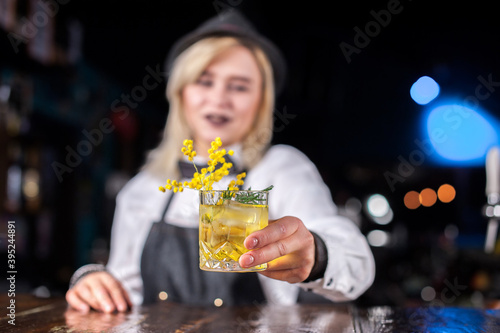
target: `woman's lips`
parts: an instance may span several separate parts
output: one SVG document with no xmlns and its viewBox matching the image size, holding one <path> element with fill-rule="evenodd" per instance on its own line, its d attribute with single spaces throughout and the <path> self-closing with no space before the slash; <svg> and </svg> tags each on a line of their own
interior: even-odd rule
<svg viewBox="0 0 500 333">
<path fill-rule="evenodd" d="M 229 122 L 230 120 L 228 117 L 221 115 L 210 114 L 205 117 L 205 119 L 213 125 L 216 126 L 222 126 Z"/>
</svg>

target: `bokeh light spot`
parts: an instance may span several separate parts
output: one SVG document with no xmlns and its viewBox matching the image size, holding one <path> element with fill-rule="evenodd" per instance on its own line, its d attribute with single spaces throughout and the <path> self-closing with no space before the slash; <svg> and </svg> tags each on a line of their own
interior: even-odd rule
<svg viewBox="0 0 500 333">
<path fill-rule="evenodd" d="M 404 197 L 404 202 L 405 206 L 409 209 L 415 209 L 419 207 L 421 205 L 419 197 L 419 193 L 415 191 L 409 191 Z"/>
<path fill-rule="evenodd" d="M 389 212 L 390 208 L 389 204 L 386 198 L 382 195 L 378 194 L 371 195 L 367 202 L 368 210 L 371 215 L 375 217 L 383 217 Z"/>
<path fill-rule="evenodd" d="M 447 104 L 434 108 L 429 114 L 426 121 L 426 131 L 430 142 L 438 154 L 434 154 L 435 158 L 440 157 L 442 161 L 447 164 L 460 165 L 484 165 L 484 160 L 489 148 L 498 143 L 498 139 L 495 127 L 495 120 L 483 113 L 481 113 L 463 105 L 455 104 Z"/>
<path fill-rule="evenodd" d="M 431 77 L 427 76 L 422 76 L 414 83 L 410 89 L 410 95 L 414 101 L 418 104 L 423 105 L 427 104 L 433 100 L 439 95 L 440 89 L 439 85 Z"/>
<path fill-rule="evenodd" d="M 439 200 L 444 203 L 448 203 L 455 199 L 455 195 L 456 197 L 456 192 L 454 187 L 448 184 L 444 184 L 439 187 L 437 194 L 438 194 L 438 196 Z"/>
<path fill-rule="evenodd" d="M 367 239 L 370 245 L 376 247 L 388 246 L 390 240 L 390 236 L 388 232 L 380 230 L 371 230 L 367 235 Z"/>
<path fill-rule="evenodd" d="M 426 207 L 429 207 L 435 204 L 437 200 L 437 196 L 436 192 L 432 189 L 430 188 L 426 188 L 421 191 L 419 197 L 421 204 Z"/>
<path fill-rule="evenodd" d="M 421 291 L 421 296 L 422 300 L 430 302 L 428 301 L 430 301 L 434 300 L 436 296 L 436 292 L 434 288 L 430 286 L 425 286 Z"/>
</svg>

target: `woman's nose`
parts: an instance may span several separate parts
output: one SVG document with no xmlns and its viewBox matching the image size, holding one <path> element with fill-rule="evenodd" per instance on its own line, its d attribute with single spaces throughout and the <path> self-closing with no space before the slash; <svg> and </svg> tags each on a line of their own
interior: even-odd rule
<svg viewBox="0 0 500 333">
<path fill-rule="evenodd" d="M 229 101 L 229 96 L 227 91 L 224 85 L 220 84 L 217 84 L 213 85 L 208 94 L 208 98 L 210 102 L 214 105 L 219 106 L 227 106 L 227 105 Z"/>
</svg>

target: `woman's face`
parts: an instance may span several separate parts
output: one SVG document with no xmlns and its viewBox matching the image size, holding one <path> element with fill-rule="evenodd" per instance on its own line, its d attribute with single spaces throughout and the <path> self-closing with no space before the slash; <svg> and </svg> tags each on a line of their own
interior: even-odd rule
<svg viewBox="0 0 500 333">
<path fill-rule="evenodd" d="M 202 155 L 206 154 L 211 142 L 217 137 L 221 138 L 224 146 L 228 146 L 242 141 L 251 129 L 257 114 L 262 95 L 262 78 L 255 59 L 251 52 L 243 46 L 235 46 L 217 57 L 208 65 L 196 82 L 186 85 L 182 92 L 182 96 L 186 120 L 192 132 L 197 151 Z"/>
</svg>

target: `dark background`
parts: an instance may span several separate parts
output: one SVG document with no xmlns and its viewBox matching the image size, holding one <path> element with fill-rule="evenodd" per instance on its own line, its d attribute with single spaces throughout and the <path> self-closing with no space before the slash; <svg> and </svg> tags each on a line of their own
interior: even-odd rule
<svg viewBox="0 0 500 333">
<path fill-rule="evenodd" d="M 410 86 L 422 75 L 432 76 L 441 86 L 440 98 L 451 97 L 462 99 L 475 93 L 479 75 L 500 81 L 498 58 L 500 52 L 499 27 L 493 3 L 485 1 L 466 2 L 394 1 L 346 2 L 341 3 L 232 0 L 208 1 L 62 1 L 54 18 L 54 54 L 44 62 L 31 56 L 26 43 L 19 43 L 17 52 L 12 43 L 12 28 L 0 30 L 0 85 L 11 86 L 9 100 L 2 102 L 0 130 L 2 222 L 2 244 L 6 244 L 7 220 L 16 220 L 18 287 L 24 291 L 47 290 L 52 294 L 64 294 L 72 271 L 85 263 L 106 261 L 115 193 L 139 168 L 147 151 L 158 143 L 168 108 L 164 95 L 165 81 L 152 91 L 122 120 L 111 112 L 113 101 L 141 86 L 148 68 L 161 66 L 173 42 L 225 8 L 236 8 L 245 14 L 260 32 L 275 42 L 285 54 L 289 70 L 286 90 L 277 98 L 274 143 L 290 144 L 302 150 L 315 162 L 340 209 L 353 197 L 363 203 L 370 194 L 381 193 L 387 198 L 394 213 L 394 220 L 386 226 L 375 225 L 363 210 L 355 217 L 365 234 L 374 229 L 384 229 L 394 236 L 387 246 L 373 248 L 377 263 L 377 279 L 373 287 L 358 301 L 367 304 L 404 304 L 421 301 L 421 289 L 430 285 L 436 292 L 435 301 L 452 299 L 463 304 L 482 305 L 498 296 L 497 254 L 485 255 L 482 250 L 487 222 L 480 212 L 486 201 L 484 166 L 451 166 L 434 163 L 430 154 L 392 189 L 384 175 L 388 172 L 398 173 L 402 158 L 407 160 L 417 148 L 414 141 L 424 139 L 420 128 L 425 108 L 413 102 L 409 93 Z M 54 161 L 64 163 L 69 147 L 76 150 L 80 142 L 86 139 L 82 131 L 93 131 L 104 118 L 110 118 L 115 126 L 78 165 L 58 179 L 53 167 Z M 452 184 L 458 192 L 454 202 L 410 210 L 404 207 L 403 198 L 408 190 L 436 189 L 443 183 Z M 398 11 L 347 60 L 339 45 L 343 42 L 355 46 L 356 27 L 364 31 L 380 12 L 397 3 Z M 17 166 L 24 176 L 34 170 L 39 176 L 40 193 L 32 199 L 10 188 L 8 169 Z M 68 53 L 72 42 L 69 26 L 77 22 L 82 27 L 81 56 L 71 62 Z M 492 115 L 499 118 L 499 92 L 494 92 L 479 105 Z M 26 2 L 18 1 L 17 20 L 31 15 Z M 454 281 L 467 288 L 443 297 L 448 284 Z M 459 230 L 452 237 L 446 230 Z M 6 255 L 6 245 L 0 249 Z"/>
</svg>

